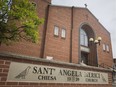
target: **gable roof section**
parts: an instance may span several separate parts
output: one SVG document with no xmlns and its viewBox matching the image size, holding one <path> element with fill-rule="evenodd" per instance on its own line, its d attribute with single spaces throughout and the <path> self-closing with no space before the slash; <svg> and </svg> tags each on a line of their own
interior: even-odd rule
<svg viewBox="0 0 116 87">
<path fill-rule="evenodd" d="M 83 9 L 88 11 L 98 22 L 101 26 L 101 28 L 102 26 L 104 30 L 105 29 L 110 36 L 110 33 L 99 21 L 93 14 L 89 9 L 82 7 L 76 7 L 72 6 L 71 8 L 71 6 L 67 6 L 57 5 L 50 4 L 50 6 L 57 7 L 66 8 L 70 8 L 71 9 L 73 7 L 77 9 Z"/>
</svg>

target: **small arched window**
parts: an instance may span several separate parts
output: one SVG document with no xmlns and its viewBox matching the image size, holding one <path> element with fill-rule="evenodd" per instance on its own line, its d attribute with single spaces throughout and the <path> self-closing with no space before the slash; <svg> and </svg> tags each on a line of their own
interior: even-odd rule
<svg viewBox="0 0 116 87">
<path fill-rule="evenodd" d="M 82 29 L 80 29 L 80 45 L 85 46 L 89 47 L 88 46 L 88 37 L 86 32 Z"/>
</svg>

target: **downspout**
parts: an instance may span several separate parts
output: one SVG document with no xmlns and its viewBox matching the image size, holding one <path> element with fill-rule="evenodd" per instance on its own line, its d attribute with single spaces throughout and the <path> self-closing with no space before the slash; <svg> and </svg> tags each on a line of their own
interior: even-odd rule
<svg viewBox="0 0 116 87">
<path fill-rule="evenodd" d="M 71 11 L 71 25 L 70 38 L 70 57 L 69 62 L 72 63 L 72 37 L 73 25 L 73 12 L 74 6 L 72 6 Z"/>
<path fill-rule="evenodd" d="M 45 25 L 44 25 L 42 37 L 43 37 L 42 40 L 41 46 L 40 57 L 43 58 L 44 56 L 45 47 L 46 35 L 47 31 L 48 19 L 49 13 L 50 3 L 47 7 L 45 17 Z"/>
</svg>

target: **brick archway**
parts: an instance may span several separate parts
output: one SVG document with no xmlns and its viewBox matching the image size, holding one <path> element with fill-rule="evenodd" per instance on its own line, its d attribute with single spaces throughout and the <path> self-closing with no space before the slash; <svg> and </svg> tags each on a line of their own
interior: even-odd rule
<svg viewBox="0 0 116 87">
<path fill-rule="evenodd" d="M 97 49 L 96 44 L 93 44 L 89 42 L 89 38 L 95 38 L 95 33 L 91 27 L 87 24 L 82 25 L 80 28 L 80 32 L 81 30 L 82 28 L 84 32 L 85 30 L 86 35 L 87 33 L 87 39 L 88 37 L 87 42 L 88 40 L 88 45 L 86 46 L 80 44 L 80 62 L 83 62 L 88 65 L 93 66 L 98 66 L 97 55 Z M 80 43 L 82 39 L 80 35 Z M 80 34 L 81 34 L 82 33 L 80 33 Z"/>
</svg>

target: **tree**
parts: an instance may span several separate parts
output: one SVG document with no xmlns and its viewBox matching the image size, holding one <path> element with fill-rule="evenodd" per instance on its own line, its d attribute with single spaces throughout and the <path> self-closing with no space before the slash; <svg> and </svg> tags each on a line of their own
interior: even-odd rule
<svg viewBox="0 0 116 87">
<path fill-rule="evenodd" d="M 23 39 L 27 41 L 30 41 L 35 43 L 39 41 L 39 33 L 38 26 L 43 23 L 43 19 L 40 19 L 37 14 L 36 8 L 36 4 L 33 3 L 29 0 L 0 0 L 0 44 L 3 43 L 5 43 L 7 45 L 12 42 L 15 41 L 21 41 Z"/>
</svg>

